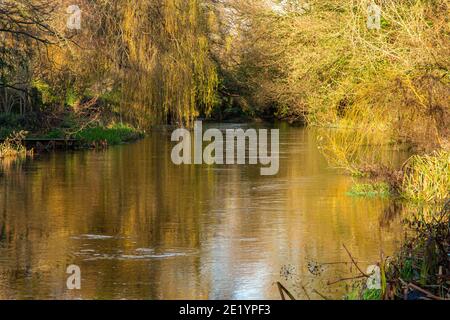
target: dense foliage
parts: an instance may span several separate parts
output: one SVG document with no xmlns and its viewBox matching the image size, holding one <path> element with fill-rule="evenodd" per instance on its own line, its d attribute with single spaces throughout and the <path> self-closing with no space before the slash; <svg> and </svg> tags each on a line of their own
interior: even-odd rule
<svg viewBox="0 0 450 320">
<path fill-rule="evenodd" d="M 5 0 L 0 3 L 0 33 L 2 40 L 0 51 L 0 74 L 1 108 L 2 112 L 26 114 L 35 111 L 40 113 L 49 112 L 53 115 L 70 107 L 75 114 L 88 101 L 96 100 L 95 108 L 99 109 L 102 116 L 109 118 L 114 116 L 142 127 L 147 127 L 153 124 L 169 122 L 188 125 L 199 114 L 208 115 L 216 103 L 216 90 L 218 79 L 216 68 L 209 56 L 209 41 L 207 37 L 206 12 L 198 0 L 168 0 L 131 2 L 119 0 L 103 1 L 79 1 L 81 29 L 68 28 L 66 23 L 74 12 L 66 11 L 72 4 L 68 1 L 38 0 Z"/>
</svg>

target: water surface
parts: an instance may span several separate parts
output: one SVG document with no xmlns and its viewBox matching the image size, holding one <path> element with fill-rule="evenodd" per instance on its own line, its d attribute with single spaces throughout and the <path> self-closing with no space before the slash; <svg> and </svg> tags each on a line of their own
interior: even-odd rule
<svg viewBox="0 0 450 320">
<path fill-rule="evenodd" d="M 395 204 L 385 199 L 364 199 L 348 197 L 347 193 L 353 179 L 331 169 L 318 151 L 315 132 L 307 129 L 282 126 L 280 134 L 280 173 L 274 177 L 260 176 L 260 166 L 174 166 L 170 158 L 172 145 L 169 130 L 155 130 L 146 139 L 133 144 L 109 148 L 105 151 L 84 151 L 44 155 L 38 159 L 1 169 L 0 180 L 0 299 L 279 299 L 276 281 L 281 281 L 300 298 L 319 298 L 314 289 L 330 297 L 339 298 L 346 290 L 344 283 L 328 287 L 327 282 L 347 276 L 352 266 L 338 263 L 350 260 L 343 248 L 344 243 L 364 268 L 380 260 L 380 253 L 392 254 L 401 243 L 403 236 Z M 69 291 L 66 287 L 66 267 L 72 263 L 80 266 L 82 274 L 82 290 Z"/>
</svg>

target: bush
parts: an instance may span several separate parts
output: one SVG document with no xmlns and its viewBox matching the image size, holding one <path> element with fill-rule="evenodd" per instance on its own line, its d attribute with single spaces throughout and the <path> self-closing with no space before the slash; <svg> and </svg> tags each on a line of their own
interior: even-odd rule
<svg viewBox="0 0 450 320">
<path fill-rule="evenodd" d="M 19 132 L 15 132 L 11 134 L 8 138 L 6 138 L 4 142 L 0 144 L 0 159 L 8 158 L 23 157 L 27 155 L 27 151 L 25 147 L 22 142 L 25 137 L 26 133 L 24 130 Z"/>
</svg>

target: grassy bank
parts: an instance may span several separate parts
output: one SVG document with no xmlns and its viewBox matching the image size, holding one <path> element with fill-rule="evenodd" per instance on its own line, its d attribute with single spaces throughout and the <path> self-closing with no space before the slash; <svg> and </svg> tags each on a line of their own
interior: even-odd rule
<svg viewBox="0 0 450 320">
<path fill-rule="evenodd" d="M 111 122 L 107 125 L 85 119 L 80 119 L 73 116 L 73 114 L 66 113 L 62 121 L 55 122 L 55 127 L 42 127 L 41 129 L 32 131 L 35 128 L 26 125 L 28 120 L 23 117 L 15 115 L 3 115 L 0 119 L 14 119 L 3 127 L 0 133 L 0 137 L 3 141 L 0 145 L 0 160 L 8 159 L 9 162 L 15 159 L 23 158 L 36 152 L 38 153 L 54 149 L 56 145 L 51 141 L 70 140 L 75 141 L 70 145 L 74 148 L 103 148 L 114 145 L 131 142 L 139 139 L 144 136 L 144 132 L 128 124 Z M 25 141 L 28 137 L 32 141 L 41 140 L 48 141 L 49 145 L 43 145 L 39 142 L 27 142 L 28 150 L 25 146 Z"/>
<path fill-rule="evenodd" d="M 128 124 L 120 123 L 112 123 L 108 125 L 103 125 L 96 123 L 81 128 L 78 124 L 74 123 L 69 127 L 60 127 L 52 129 L 48 132 L 40 135 L 42 137 L 49 139 L 77 139 L 82 145 L 91 146 L 96 144 L 111 145 L 116 145 L 137 140 L 144 136 L 144 132 Z M 39 136 L 39 134 L 35 134 L 35 136 Z"/>
<path fill-rule="evenodd" d="M 73 137 L 89 144 L 94 143 L 98 143 L 103 142 L 109 145 L 115 145 L 119 144 L 133 141 L 143 137 L 143 133 L 129 125 L 121 124 L 114 124 L 107 127 L 96 127 L 86 128 L 78 132 Z"/>
<path fill-rule="evenodd" d="M 429 154 L 419 155 L 415 155 L 408 159 L 400 169 L 379 165 L 372 165 L 358 171 L 359 175 L 374 179 L 376 181 L 365 183 L 355 182 L 348 194 L 352 196 L 387 196 L 390 194 L 416 204 L 421 204 L 425 203 L 437 205 L 444 203 L 450 196 L 450 153 L 445 150 L 439 150 Z M 380 183 L 379 180 L 385 181 Z"/>
<path fill-rule="evenodd" d="M 26 133 L 27 138 L 52 140 L 69 139 L 78 140 L 77 147 L 102 147 L 124 143 L 139 139 L 143 136 L 143 131 L 128 122 L 122 121 L 119 105 L 120 101 L 116 99 L 117 93 L 108 92 L 98 96 L 76 93 L 75 88 L 70 88 L 64 93 L 57 92 L 48 84 L 41 81 L 35 83 L 33 88 L 38 98 L 35 102 L 34 111 L 22 114 L 12 112 L 0 113 L 0 139 L 5 139 L 18 130 Z"/>
</svg>

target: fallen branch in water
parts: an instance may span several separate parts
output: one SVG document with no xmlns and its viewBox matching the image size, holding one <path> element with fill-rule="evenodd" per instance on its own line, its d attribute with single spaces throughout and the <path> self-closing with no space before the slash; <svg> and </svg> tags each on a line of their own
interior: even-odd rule
<svg viewBox="0 0 450 320">
<path fill-rule="evenodd" d="M 331 300 L 331 299 L 322 294 L 315 289 L 312 291 L 321 297 L 325 300 Z"/>
<path fill-rule="evenodd" d="M 362 271 L 362 270 L 358 265 L 356 261 L 354 259 L 350 252 L 345 245 L 344 243 L 343 246 L 350 258 L 352 262 L 358 270 L 364 277 L 369 278 L 370 278 L 370 275 L 369 275 Z"/>
<path fill-rule="evenodd" d="M 286 300 L 284 293 L 286 293 L 288 297 L 292 300 L 296 300 L 294 296 L 279 282 L 277 282 L 277 284 L 282 300 Z"/>
<path fill-rule="evenodd" d="M 328 280 L 327 285 L 332 285 L 345 281 L 355 280 L 363 278 L 367 278 L 366 277 L 365 275 L 362 275 L 354 277 L 343 278 L 333 281 L 329 281 Z"/>
<path fill-rule="evenodd" d="M 433 299 L 434 300 L 448 300 L 435 295 L 428 291 L 412 283 L 408 283 L 407 286 L 407 287 L 418 291 L 424 294 L 429 298 Z"/>
<path fill-rule="evenodd" d="M 309 301 L 310 299 L 311 301 L 311 299 L 306 289 L 303 285 L 302 283 L 301 286 L 305 294 Z"/>
</svg>

